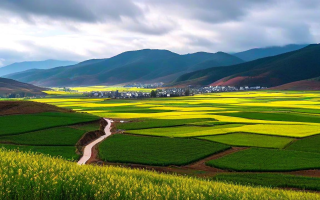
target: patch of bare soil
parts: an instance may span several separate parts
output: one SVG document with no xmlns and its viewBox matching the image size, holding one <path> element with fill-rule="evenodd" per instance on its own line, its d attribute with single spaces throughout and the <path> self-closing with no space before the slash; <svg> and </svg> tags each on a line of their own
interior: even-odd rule
<svg viewBox="0 0 320 200">
<path fill-rule="evenodd" d="M 316 177 L 320 178 L 320 171 L 319 169 L 316 169 L 312 170 L 302 170 L 290 172 L 286 172 L 286 174 L 296 175 L 305 176 L 312 177 Z"/>
</svg>

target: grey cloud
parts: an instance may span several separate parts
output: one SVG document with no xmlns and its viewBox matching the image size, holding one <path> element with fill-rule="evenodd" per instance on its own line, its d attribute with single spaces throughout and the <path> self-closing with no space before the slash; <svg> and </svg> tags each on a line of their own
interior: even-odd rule
<svg viewBox="0 0 320 200">
<path fill-rule="evenodd" d="M 257 6 L 262 7 L 275 0 L 199 0 L 173 0 L 140 0 L 148 5 L 158 7 L 163 7 L 165 10 L 170 11 L 175 15 L 185 16 L 190 17 L 194 19 L 211 23 L 218 23 L 227 21 L 238 20 L 242 17 L 246 15 L 248 10 L 252 9 Z"/>
<path fill-rule="evenodd" d="M 10 12 L 21 17 L 26 20 L 32 21 L 32 17 L 39 16 L 46 17 L 54 19 L 63 19 L 86 22 L 101 22 L 111 20 L 121 20 L 121 16 L 133 17 L 131 18 L 137 17 L 142 15 L 140 8 L 130 1 L 124 0 L 119 0 L 115 1 L 111 0 L 89 0 L 91 1 L 83 0 L 18 0 L 2 0 L 0 3 L 0 9 L 3 11 Z"/>
</svg>

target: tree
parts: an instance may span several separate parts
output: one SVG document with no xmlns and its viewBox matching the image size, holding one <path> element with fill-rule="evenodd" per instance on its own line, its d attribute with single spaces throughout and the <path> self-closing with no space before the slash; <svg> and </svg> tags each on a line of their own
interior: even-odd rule
<svg viewBox="0 0 320 200">
<path fill-rule="evenodd" d="M 156 90 L 152 90 L 151 93 L 151 97 L 156 97 L 157 93 Z"/>
<path fill-rule="evenodd" d="M 185 96 L 189 96 L 190 94 L 190 93 L 189 89 L 186 89 L 185 94 Z"/>
</svg>

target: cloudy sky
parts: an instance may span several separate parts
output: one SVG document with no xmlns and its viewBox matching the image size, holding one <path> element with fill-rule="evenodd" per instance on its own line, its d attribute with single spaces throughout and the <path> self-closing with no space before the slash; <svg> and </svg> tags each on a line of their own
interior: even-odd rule
<svg viewBox="0 0 320 200">
<path fill-rule="evenodd" d="M 246 50 L 250 48 L 290 44 L 295 43 L 320 43 L 320 0 L 314 0 L 224 0 L 93 0 L 87 1 L 79 0 L 0 0 L 0 66 L 20 61 L 29 60 L 58 59 L 81 61 L 92 58 L 107 58 L 124 51 L 148 48 L 166 49 L 182 54 L 200 51 L 216 52 L 217 51 L 234 52 Z"/>
</svg>

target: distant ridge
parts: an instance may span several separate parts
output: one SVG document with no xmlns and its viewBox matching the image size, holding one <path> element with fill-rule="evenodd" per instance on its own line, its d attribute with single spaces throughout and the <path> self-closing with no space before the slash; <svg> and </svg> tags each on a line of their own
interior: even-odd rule
<svg viewBox="0 0 320 200">
<path fill-rule="evenodd" d="M 250 61 L 266 57 L 273 56 L 289 52 L 293 51 L 298 50 L 305 47 L 309 45 L 310 44 L 288 44 L 290 45 L 280 46 L 276 46 L 261 48 L 256 48 L 233 54 L 234 55 L 240 58 L 245 61 Z"/>
<path fill-rule="evenodd" d="M 211 67 L 223 66 L 242 63 L 242 60 L 229 54 L 221 52 L 215 53 L 198 52 L 192 54 L 180 55 L 167 50 L 149 49 L 142 49 L 144 50 L 131 51 L 125 52 L 107 59 L 100 59 L 88 60 L 74 65 L 43 70 L 37 70 L 21 72 L 21 73 L 10 74 L 5 77 L 20 81 L 43 86 L 82 86 L 102 84 L 109 84 L 107 85 L 137 82 L 172 81 L 182 74 L 200 69 L 205 69 Z"/>
<path fill-rule="evenodd" d="M 320 44 L 313 44 L 299 50 L 294 51 L 270 57 L 263 58 L 256 60 L 232 66 L 210 68 L 189 73 L 182 75 L 170 85 L 218 85 L 241 86 L 256 86 L 273 87 L 296 81 L 308 79 L 320 76 Z"/>
<path fill-rule="evenodd" d="M 2 76 L 14 73 L 32 69 L 49 69 L 54 67 L 71 65 L 75 64 L 78 62 L 70 61 L 52 60 L 45 60 L 43 61 L 30 61 L 14 63 L 0 68 L 0 76 Z"/>
</svg>

